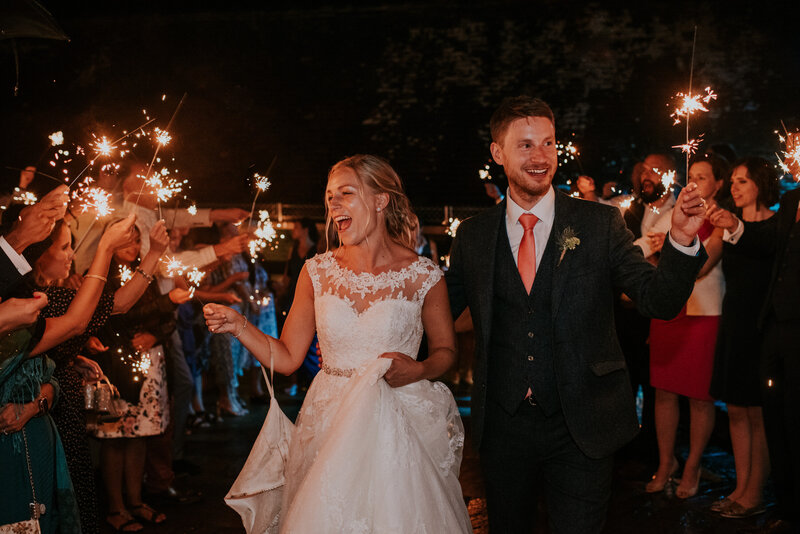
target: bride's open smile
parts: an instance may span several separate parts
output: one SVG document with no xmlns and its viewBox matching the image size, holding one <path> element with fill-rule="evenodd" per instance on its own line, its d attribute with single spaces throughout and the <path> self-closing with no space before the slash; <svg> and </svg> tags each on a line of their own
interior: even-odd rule
<svg viewBox="0 0 800 534">
<path fill-rule="evenodd" d="M 326 191 L 326 202 L 331 223 L 335 225 L 342 245 L 356 245 L 381 230 L 378 224 L 378 216 L 380 204 L 380 197 L 370 191 L 363 190 L 360 182 L 354 171 L 348 168 L 344 168 L 332 173 L 329 179 Z"/>
</svg>

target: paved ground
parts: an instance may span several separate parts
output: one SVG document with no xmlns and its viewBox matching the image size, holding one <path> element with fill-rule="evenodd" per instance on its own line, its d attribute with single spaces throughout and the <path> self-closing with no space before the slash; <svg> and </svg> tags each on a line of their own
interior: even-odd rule
<svg viewBox="0 0 800 534">
<path fill-rule="evenodd" d="M 708 471 L 702 482 L 698 495 L 683 502 L 673 496 L 674 488 L 668 488 L 663 494 L 649 495 L 642 490 L 653 468 L 627 454 L 619 455 L 615 472 L 614 490 L 605 534 L 653 533 L 658 534 L 724 534 L 754 531 L 769 518 L 769 511 L 760 517 L 743 520 L 726 520 L 707 510 L 712 502 L 733 488 L 733 459 L 726 450 L 724 413 L 720 412 L 717 430 L 703 462 Z M 230 534 L 244 532 L 237 514 L 225 506 L 222 499 L 243 464 L 266 414 L 266 406 L 255 405 L 248 416 L 236 418 L 229 417 L 209 428 L 196 430 L 188 439 L 189 460 L 201 466 L 202 472 L 195 476 L 179 478 L 178 485 L 203 492 L 205 498 L 201 502 L 185 505 L 159 505 L 160 509 L 169 515 L 167 522 L 161 525 L 147 528 L 145 532 L 166 533 Z M 483 488 L 476 456 L 470 447 L 468 409 L 463 412 L 468 435 L 461 475 L 462 486 L 476 533 L 487 533 Z M 292 419 L 296 416 L 301 399 L 284 396 L 279 398 L 281 405 Z M 538 532 L 547 532 L 541 517 Z M 466 407 L 467 399 L 462 397 L 458 404 Z"/>
</svg>

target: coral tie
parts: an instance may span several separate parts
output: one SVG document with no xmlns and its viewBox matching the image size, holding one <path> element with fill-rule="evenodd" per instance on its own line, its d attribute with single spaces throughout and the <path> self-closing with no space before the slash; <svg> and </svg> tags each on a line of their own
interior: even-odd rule
<svg viewBox="0 0 800 534">
<path fill-rule="evenodd" d="M 524 214 L 519 217 L 519 221 L 524 230 L 518 253 L 518 266 L 519 272 L 527 293 L 530 293 L 531 288 L 534 281 L 536 270 L 536 255 L 534 235 L 533 231 L 534 227 L 539 220 L 534 214 Z"/>
</svg>

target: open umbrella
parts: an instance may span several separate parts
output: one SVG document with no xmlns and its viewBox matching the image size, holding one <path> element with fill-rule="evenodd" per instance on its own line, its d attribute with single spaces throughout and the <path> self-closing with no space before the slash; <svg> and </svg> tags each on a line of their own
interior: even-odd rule
<svg viewBox="0 0 800 534">
<path fill-rule="evenodd" d="M 35 0 L 3 0 L 0 4 L 0 39 L 10 39 L 15 61 L 16 79 L 14 90 L 14 95 L 18 95 L 19 83 L 19 56 L 16 44 L 16 38 L 37 38 L 69 41 L 69 38 L 59 26 L 51 14 L 40 4 Z"/>
</svg>

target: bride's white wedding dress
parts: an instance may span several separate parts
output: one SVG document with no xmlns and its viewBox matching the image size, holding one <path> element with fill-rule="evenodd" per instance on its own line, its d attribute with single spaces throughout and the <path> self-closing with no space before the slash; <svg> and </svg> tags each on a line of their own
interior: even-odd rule
<svg viewBox="0 0 800 534">
<path fill-rule="evenodd" d="M 399 352 L 416 357 L 422 336 L 421 307 L 428 290 L 443 277 L 441 272 L 432 262 L 422 257 L 405 268 L 376 275 L 355 273 L 337 263 L 332 251 L 309 260 L 306 266 L 314 287 L 316 325 L 324 366 L 310 386 L 296 423 L 289 450 L 281 516 L 280 533 L 472 533 L 458 478 L 464 435 L 463 428 L 453 396 L 443 384 L 424 380 L 399 388 L 391 388 L 382 378 L 392 361 L 378 356 L 385 352 Z"/>
</svg>

